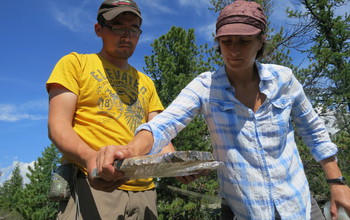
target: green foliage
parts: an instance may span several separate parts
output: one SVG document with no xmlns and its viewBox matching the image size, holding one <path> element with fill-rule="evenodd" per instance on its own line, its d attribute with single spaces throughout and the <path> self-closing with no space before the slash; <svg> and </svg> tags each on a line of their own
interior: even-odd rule
<svg viewBox="0 0 350 220">
<path fill-rule="evenodd" d="M 214 60 L 207 54 L 211 51 L 206 44 L 199 47 L 195 44 L 195 37 L 193 28 L 187 31 L 182 28 L 176 27 L 172 27 L 168 33 L 155 40 L 153 44 L 152 56 L 145 56 L 146 67 L 144 71 L 153 78 L 157 91 L 164 106 L 168 106 L 176 97 L 185 86 L 196 76 L 202 72 L 210 70 L 216 65 Z M 160 219 L 197 219 L 203 217 L 202 204 L 189 201 L 188 198 L 175 197 L 169 193 L 168 185 L 172 185 L 181 188 L 188 188 L 172 178 L 165 178 L 157 181 L 158 201 L 159 206 L 158 208 Z M 193 120 L 172 142 L 177 150 L 189 150 L 210 151 L 210 139 L 207 127 L 202 116 L 196 116 Z M 210 189 L 217 185 L 215 177 L 211 176 L 204 177 L 206 183 L 202 187 Z M 198 186 L 190 189 L 196 192 L 205 192 L 218 193 L 214 190 L 204 190 Z"/>
<path fill-rule="evenodd" d="M 12 177 L 8 180 L 5 181 L 2 187 L 0 187 L 0 196 L 1 194 L 0 201 L 0 207 L 12 211 L 16 209 L 19 198 L 20 191 L 22 190 L 23 181 L 23 177 L 20 174 L 20 168 L 18 162 L 12 172 Z"/>
<path fill-rule="evenodd" d="M 350 134 L 350 115 L 349 111 L 346 110 L 347 106 L 343 105 L 340 105 L 335 112 L 336 126 L 339 130 L 347 133 Z"/>
<path fill-rule="evenodd" d="M 164 106 L 168 106 L 176 97 L 183 88 L 196 76 L 201 72 L 208 71 L 207 67 L 210 66 L 203 63 L 203 59 L 205 55 L 200 52 L 195 42 L 194 30 L 190 29 L 187 31 L 182 28 L 173 26 L 168 33 L 155 40 L 151 45 L 153 48 L 151 56 L 145 56 L 146 68 L 144 68 L 145 73 L 152 77 L 160 97 Z"/>
<path fill-rule="evenodd" d="M 13 220 L 23 220 L 24 218 L 16 211 L 15 210 L 11 211 L 5 208 L 0 208 L 0 219 Z"/>
<path fill-rule="evenodd" d="M 12 177 L 4 182 L 3 186 L 0 187 L 0 219 L 4 218 L 7 219 L 21 219 L 19 214 L 16 212 L 16 208 L 19 206 L 21 197 L 21 192 L 23 185 L 23 178 L 20 174 L 20 169 L 19 164 L 18 162 L 12 172 Z"/>
<path fill-rule="evenodd" d="M 146 73 L 152 77 L 161 100 L 164 106 L 168 106 L 176 97 L 185 86 L 196 76 L 202 72 L 209 71 L 205 68 L 211 64 L 200 59 L 206 55 L 198 49 L 195 43 L 194 29 L 190 29 L 187 31 L 182 28 L 176 27 L 172 27 L 168 33 L 155 40 L 152 46 L 153 48 L 151 56 L 145 56 L 146 68 L 144 69 Z M 206 125 L 203 118 L 200 116 L 194 119 L 173 141 L 174 146 L 179 150 L 199 150 L 206 151 L 210 150 L 210 141 Z M 206 49 L 206 46 L 201 47 Z"/>
<path fill-rule="evenodd" d="M 339 149 L 339 151 L 337 155 L 338 159 L 338 164 L 341 170 L 343 175 L 347 178 L 347 184 L 350 185 L 350 168 L 349 164 L 350 158 L 350 133 L 347 131 L 343 131 L 345 130 L 341 131 L 335 135 L 334 136 L 334 141 L 337 145 Z"/>
<path fill-rule="evenodd" d="M 305 49 L 305 53 L 308 53 L 310 62 L 309 71 L 305 72 L 305 76 L 306 82 L 310 89 L 308 94 L 313 100 L 317 106 L 321 106 L 325 109 L 329 108 L 336 109 L 342 106 L 347 106 L 347 111 L 350 111 L 350 40 L 350 17 L 348 14 L 340 15 L 334 13 L 338 7 L 348 4 L 348 0 L 298 0 L 307 8 L 303 12 L 299 11 L 289 11 L 289 15 L 294 18 L 305 21 L 304 24 L 307 28 L 310 35 L 303 36 L 303 38 L 308 37 L 313 43 L 309 49 Z"/>
<path fill-rule="evenodd" d="M 297 138 L 297 143 L 299 148 L 299 152 L 303 162 L 304 167 L 309 183 L 311 191 L 315 198 L 318 202 L 320 206 L 323 206 L 326 202 L 330 200 L 330 196 L 329 187 L 325 179 L 325 175 L 319 163 L 314 160 L 309 151 L 309 149 L 302 141 L 298 136 Z M 350 148 L 349 150 L 350 142 L 350 134 L 346 132 L 340 132 L 332 137 L 334 143 L 338 146 L 339 150 L 338 155 L 337 153 L 338 163 L 339 167 L 343 174 L 348 180 L 348 185 L 350 185 L 350 169 L 349 165 L 350 157 Z"/>
<path fill-rule="evenodd" d="M 200 219 L 205 220 L 218 219 L 220 210 L 220 199 L 217 197 L 218 193 L 218 185 L 216 172 L 212 171 L 206 176 L 202 176 L 195 181 L 187 185 L 186 184 L 182 184 L 174 178 L 169 178 L 163 179 L 169 181 L 160 181 L 157 185 L 159 219 Z"/>
<path fill-rule="evenodd" d="M 323 171 L 319 163 L 315 160 L 311 154 L 309 149 L 304 143 L 301 139 L 300 137 L 296 137 L 296 141 L 298 146 L 299 153 L 303 162 L 304 168 L 307 178 L 309 182 L 310 189 L 312 194 L 319 204 L 324 204 L 329 196 L 328 186 L 325 180 L 325 176 Z"/>
<path fill-rule="evenodd" d="M 34 168 L 29 167 L 29 172 L 26 176 L 30 179 L 30 183 L 26 185 L 21 194 L 21 200 L 20 205 L 17 209 L 20 214 L 26 219 L 37 220 L 42 220 L 55 219 L 57 214 L 58 202 L 53 202 L 48 199 L 48 194 L 50 189 L 52 172 L 57 166 L 59 162 L 59 153 L 56 147 L 52 143 L 50 147 L 46 147 L 42 155 L 34 164 Z"/>
<path fill-rule="evenodd" d="M 338 145 L 339 151 L 337 155 L 339 160 L 338 164 L 344 176 L 349 177 L 350 169 L 348 162 L 350 158 L 349 143 L 350 145 L 350 118 L 349 114 L 350 106 L 350 40 L 350 18 L 348 14 L 338 15 L 335 12 L 337 7 L 348 4 L 349 0 L 298 0 L 307 10 L 299 11 L 288 11 L 290 17 L 304 21 L 304 26 L 309 34 L 304 36 L 303 39 L 308 38 L 311 43 L 311 47 L 304 47 L 304 53 L 308 54 L 310 64 L 308 68 L 298 72 L 297 77 L 302 83 L 307 94 L 315 106 L 322 109 L 321 115 L 330 111 L 335 112 L 336 123 L 335 127 L 341 131 L 332 136 L 334 143 Z M 298 145 L 312 191 L 317 201 L 322 205 L 325 201 L 329 200 L 329 186 L 325 181 L 325 177 L 320 166 L 310 155 L 307 148 L 299 141 Z"/>
<path fill-rule="evenodd" d="M 263 62 L 284 65 L 293 69 L 294 73 L 303 85 L 306 93 L 316 106 L 322 105 L 323 109 L 336 109 L 336 125 L 341 131 L 331 137 L 334 142 L 339 148 L 338 156 L 340 169 L 350 185 L 350 114 L 350 63 L 350 18 L 348 14 L 342 15 L 337 15 L 334 10 L 339 6 L 349 3 L 349 0 L 298 0 L 306 9 L 302 11 L 286 10 L 290 17 L 304 23 L 294 24 L 291 30 L 283 27 L 276 30 L 269 24 L 274 21 L 270 17 L 273 4 L 273 0 L 257 0 L 263 7 L 269 21 L 268 37 Z M 155 40 L 152 45 L 152 55 L 145 57 L 146 65 L 145 72 L 152 77 L 164 106 L 168 106 L 171 102 L 188 83 L 201 72 L 213 70 L 224 64 L 221 57 L 214 48 L 207 45 L 196 45 L 194 30 L 190 29 L 187 31 L 179 27 L 172 27 L 168 33 Z M 55 146 L 51 145 L 45 149 L 42 155 L 35 164 L 34 168 L 30 168 L 30 183 L 23 188 L 23 180 L 19 173 L 18 165 L 13 171 L 12 178 L 4 183 L 0 188 L 0 219 L 55 219 L 57 211 L 57 202 L 50 202 L 47 197 L 51 181 L 51 171 L 57 167 L 59 154 Z M 173 178 L 163 178 L 157 182 L 159 219 L 218 219 L 218 208 L 208 208 L 213 202 L 207 197 L 217 197 L 218 185 L 216 173 L 212 171 L 208 176 L 204 176 L 187 185 L 181 183 Z M 314 159 L 305 145 L 300 138 L 296 137 L 297 143 L 312 193 L 321 206 L 330 197 L 329 188 L 321 167 Z M 211 151 L 210 144 L 210 139 L 203 117 L 198 115 L 173 141 L 174 146 L 179 150 L 196 150 Z M 309 58 L 310 65 L 306 68 L 298 68 L 294 66 L 290 53 L 292 48 L 301 52 Z M 213 7 L 208 9 L 217 12 L 235 0 L 210 0 Z M 181 191 L 175 191 L 168 186 L 177 187 Z"/>
</svg>

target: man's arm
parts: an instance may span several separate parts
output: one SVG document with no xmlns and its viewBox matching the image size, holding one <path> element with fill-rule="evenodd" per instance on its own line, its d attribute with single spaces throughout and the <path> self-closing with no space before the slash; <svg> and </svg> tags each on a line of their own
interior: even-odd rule
<svg viewBox="0 0 350 220">
<path fill-rule="evenodd" d="M 96 151 L 90 148 L 78 135 L 73 129 L 72 125 L 76 107 L 78 96 L 60 85 L 56 84 L 51 84 L 49 92 L 49 113 L 48 122 L 49 136 L 52 141 L 60 151 L 64 154 L 67 159 L 75 162 L 84 167 L 88 167 L 88 161 L 91 161 L 91 158 L 95 157 Z"/>
<path fill-rule="evenodd" d="M 113 145 L 107 146 L 102 147 L 97 153 L 97 157 L 96 161 L 97 171 L 98 175 L 103 179 L 111 181 L 115 180 L 115 176 L 112 174 L 117 172 L 114 166 L 114 161 L 117 159 L 122 159 L 136 156 L 140 156 L 145 155 L 150 152 L 153 145 L 153 136 L 151 132 L 144 130 L 136 135 L 126 146 Z M 165 146 L 161 152 L 161 154 L 173 151 L 176 151 L 171 143 L 169 145 Z M 148 122 L 160 112 L 151 112 L 148 116 Z M 121 156 L 117 157 L 121 152 L 120 149 L 124 149 L 122 157 Z"/>
<path fill-rule="evenodd" d="M 346 185 L 335 183 L 330 183 L 331 201 L 331 208 L 330 208 L 332 219 L 337 219 L 338 215 L 338 209 L 340 206 L 344 207 L 350 217 L 350 188 Z M 320 163 L 325 173 L 327 179 L 334 179 L 338 178 L 343 175 L 342 174 L 334 157 L 332 157 L 321 161 Z"/>
<path fill-rule="evenodd" d="M 67 159 L 76 163 L 86 168 L 90 175 L 92 171 L 96 166 L 96 162 L 97 152 L 88 146 L 73 129 L 72 125 L 78 99 L 77 95 L 73 93 L 64 87 L 58 84 L 51 84 L 49 88 L 49 114 L 48 121 L 49 137 L 58 149 L 64 154 Z M 88 176 L 91 186 L 97 189 L 108 191 L 115 189 L 115 185 L 121 183 L 117 183 L 116 179 L 121 179 L 122 173 L 117 172 L 113 172 L 113 182 L 103 180 L 99 179 L 91 179 L 89 174 Z M 124 155 L 119 154 L 115 157 L 123 158 Z"/>
</svg>

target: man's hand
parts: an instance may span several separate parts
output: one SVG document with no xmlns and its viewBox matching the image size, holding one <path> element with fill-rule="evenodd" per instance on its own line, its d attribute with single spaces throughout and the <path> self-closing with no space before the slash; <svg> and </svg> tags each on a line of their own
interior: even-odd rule
<svg viewBox="0 0 350 220">
<path fill-rule="evenodd" d="M 110 192 L 114 190 L 119 186 L 125 183 L 129 179 L 125 178 L 125 177 L 123 172 L 117 170 L 114 165 L 114 160 L 122 160 L 129 157 L 133 156 L 133 152 L 131 151 L 125 146 L 109 145 L 111 146 L 106 146 L 101 148 L 96 154 L 95 158 L 90 159 L 87 165 L 88 174 L 88 179 L 90 184 L 94 189 L 103 191 Z M 95 169 L 99 177 L 94 177 L 93 174 Z"/>
</svg>

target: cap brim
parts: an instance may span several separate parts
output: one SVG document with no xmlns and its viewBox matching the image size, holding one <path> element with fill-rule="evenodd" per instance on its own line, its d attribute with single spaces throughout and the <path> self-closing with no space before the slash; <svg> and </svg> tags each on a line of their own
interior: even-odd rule
<svg viewBox="0 0 350 220">
<path fill-rule="evenodd" d="M 109 21 L 113 19 L 120 14 L 124 12 L 131 12 L 135 14 L 142 19 L 141 14 L 136 10 L 132 8 L 128 7 L 117 7 L 114 9 L 104 13 L 103 16 L 105 19 L 105 20 Z"/>
<path fill-rule="evenodd" d="M 225 25 L 220 28 L 219 29 L 215 37 L 215 39 L 222 36 L 235 35 L 239 35 L 248 36 L 255 35 L 261 32 L 262 30 L 254 26 L 248 24 L 240 23 L 232 23 L 234 24 L 229 24 Z"/>
</svg>

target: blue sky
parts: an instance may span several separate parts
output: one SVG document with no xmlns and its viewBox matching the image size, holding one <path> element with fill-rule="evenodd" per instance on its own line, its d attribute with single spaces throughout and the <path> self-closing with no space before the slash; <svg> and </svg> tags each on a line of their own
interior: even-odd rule
<svg viewBox="0 0 350 220">
<path fill-rule="evenodd" d="M 15 161 L 30 162 L 40 156 L 45 147 L 50 145 L 50 141 L 47 137 L 47 114 L 48 104 L 45 83 L 53 67 L 60 57 L 73 51 L 81 53 L 94 53 L 99 51 L 101 47 L 101 40 L 94 34 L 93 26 L 96 20 L 96 11 L 103 0 L 62 0 L 58 1 L 44 0 L 30 1 L 20 0 L 15 3 L 11 0 L 2 0 L 2 5 L 0 9 L 0 14 L 2 22 L 2 33 L 0 37 L 0 60 L 1 64 L 0 75 L 0 167 L 7 167 Z M 166 33 L 172 25 L 180 26 L 186 28 L 195 28 L 201 42 L 212 42 L 210 38 L 214 27 L 216 15 L 208 10 L 209 5 L 208 1 L 184 1 L 153 0 L 149 1 L 140 1 L 139 6 L 142 11 L 144 20 L 142 28 L 143 33 L 136 51 L 129 63 L 141 70 L 144 65 L 144 56 L 152 54 L 150 44 L 157 38 Z"/>
<path fill-rule="evenodd" d="M 56 62 L 63 56 L 74 51 L 80 53 L 92 53 L 99 52 L 101 45 L 100 39 L 95 35 L 93 26 L 96 21 L 97 9 L 103 0 L 38 0 L 34 1 L 20 0 L 2 0 L 0 11 L 2 33 L 0 37 L 0 125 L 0 172 L 9 173 L 13 164 L 18 161 L 25 166 L 40 157 L 42 152 L 51 142 L 47 136 L 47 123 L 48 101 L 45 84 Z M 217 13 L 208 10 L 210 0 L 139 0 L 138 3 L 144 18 L 142 27 L 143 31 L 136 51 L 129 63 L 142 71 L 144 64 L 144 56 L 151 55 L 151 44 L 153 40 L 168 32 L 173 25 L 182 27 L 186 29 L 194 28 L 198 44 L 213 43 L 212 34 L 214 32 Z M 280 0 L 275 3 L 272 25 L 279 25 L 285 22 L 284 7 L 292 6 L 289 0 Z M 5 180 L 5 175 L 0 178 L 0 183 Z"/>
</svg>

